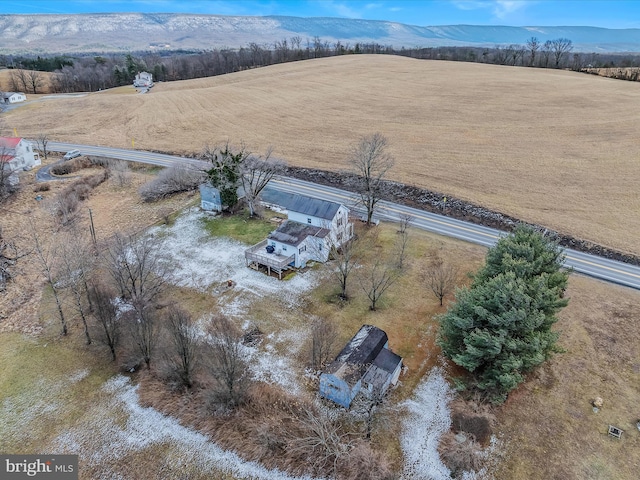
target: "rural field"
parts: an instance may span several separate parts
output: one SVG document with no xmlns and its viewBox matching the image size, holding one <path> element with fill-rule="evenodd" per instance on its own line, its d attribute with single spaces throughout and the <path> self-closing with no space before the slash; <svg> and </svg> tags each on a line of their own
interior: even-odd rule
<svg viewBox="0 0 640 480">
<path fill-rule="evenodd" d="M 469 281 L 464 274 L 480 267 L 485 248 L 412 229 L 404 276 L 389 291 L 377 312 L 371 312 L 356 280 L 351 287 L 353 298 L 347 305 L 335 301 L 336 283 L 330 269 L 314 268 L 280 282 L 245 267 L 242 252 L 249 240 L 228 238 L 196 208 L 197 196 L 185 194 L 153 204 L 143 204 L 135 190 L 155 175 L 155 168 L 130 171 L 129 183 L 122 185 L 114 177 L 97 187 L 82 205 L 78 226 L 87 229 L 86 207 L 92 209 L 98 238 L 104 239 L 117 229 L 138 231 L 148 227 L 165 238 L 168 253 L 176 263 L 169 297 L 189 310 L 201 325 L 212 313 L 223 312 L 240 325 L 253 323 L 263 331 L 264 342 L 249 351 L 256 379 L 303 398 L 314 395 L 302 368 L 301 351 L 312 318 L 329 318 L 338 323 L 340 343 L 346 341 L 362 323 L 371 323 L 388 331 L 391 347 L 403 356 L 408 368 L 390 399 L 390 420 L 371 441 L 405 480 L 448 478 L 434 451 L 449 400 L 457 395 L 441 378 L 456 371 L 443 359 L 434 343 L 437 324 L 434 316 L 445 311 L 424 284 L 421 275 L 435 254 L 460 268 L 459 286 Z M 203 415 L 189 415 L 189 399 L 177 397 L 147 373 L 122 375 L 101 345 L 84 346 L 81 324 L 68 302 L 64 305 L 71 319 L 69 337 L 60 337 L 53 299 L 31 254 L 21 264 L 21 274 L 0 299 L 0 419 L 0 450 L 5 452 L 32 451 L 80 452 L 82 478 L 229 478 L 300 479 L 273 469 L 278 459 L 265 466 L 255 461 L 256 452 L 241 452 L 245 437 L 208 429 Z M 565 350 L 531 374 L 503 406 L 493 408 L 495 445 L 490 452 L 489 469 L 480 478 L 524 480 L 540 478 L 634 480 L 637 476 L 640 433 L 637 429 L 640 376 L 639 324 L 640 292 L 572 274 L 567 293 L 571 303 L 559 315 L 560 346 Z M 23 174 L 23 191 L 3 206 L 4 235 L 29 243 L 30 218 L 52 239 L 61 232 L 49 227 L 48 204 L 70 180 L 55 183 L 39 203 L 34 200 L 34 172 Z M 383 249 L 372 249 L 374 256 L 392 243 L 398 226 L 383 223 L 377 229 Z M 620 440 L 606 434 L 609 424 L 625 430 Z M 603 409 L 594 413 L 590 402 L 596 397 L 604 398 Z M 233 289 L 220 287 L 233 279 Z"/>
<path fill-rule="evenodd" d="M 133 87 L 124 87 L 79 98 L 49 100 L 26 105 L 5 115 L 7 127 L 28 138 L 45 131 L 54 140 L 130 148 L 134 139 L 136 148 L 196 155 L 205 144 L 244 143 L 255 152 L 263 152 L 272 145 L 275 155 L 294 165 L 331 170 L 345 169 L 348 150 L 364 135 L 379 131 L 388 138 L 397 163 L 390 175 L 393 179 L 467 200 L 569 234 L 629 253 L 640 254 L 640 197 L 636 192 L 640 169 L 639 84 L 565 71 L 454 62 L 428 61 L 381 55 L 353 55 L 283 64 L 211 78 L 157 84 L 148 95 L 132 95 Z"/>
</svg>

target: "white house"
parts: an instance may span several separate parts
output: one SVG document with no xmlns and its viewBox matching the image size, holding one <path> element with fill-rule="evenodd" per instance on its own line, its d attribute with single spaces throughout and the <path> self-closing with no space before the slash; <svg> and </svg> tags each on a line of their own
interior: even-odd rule
<svg viewBox="0 0 640 480">
<path fill-rule="evenodd" d="M 24 139 L 13 137 L 0 137 L 0 160 L 3 164 L 2 169 L 8 168 L 11 173 L 9 181 L 14 184 L 18 182 L 17 173 L 20 170 L 29 170 L 34 167 L 42 164 L 38 153 L 34 151 L 32 144 Z"/>
<path fill-rule="evenodd" d="M 264 240 L 245 251 L 245 258 L 249 266 L 265 265 L 269 272 L 273 269 L 281 276 L 282 271 L 290 267 L 300 268 L 305 266 L 308 261 L 315 261 L 324 262 L 328 260 L 329 254 L 333 247 L 337 248 L 353 237 L 353 225 L 348 221 L 349 209 L 341 204 L 295 194 L 287 203 L 288 219 L 284 222 Z"/>
<path fill-rule="evenodd" d="M 3 92 L 0 96 L 0 102 L 7 104 L 11 104 L 26 101 L 26 94 L 19 92 Z"/>
<path fill-rule="evenodd" d="M 134 87 L 144 87 L 149 88 L 153 86 L 152 74 L 147 72 L 141 72 L 136 75 L 133 83 Z"/>
</svg>

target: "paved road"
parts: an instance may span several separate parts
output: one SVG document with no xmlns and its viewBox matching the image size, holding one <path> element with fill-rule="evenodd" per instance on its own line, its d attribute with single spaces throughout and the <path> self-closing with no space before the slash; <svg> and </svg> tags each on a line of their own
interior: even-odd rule
<svg viewBox="0 0 640 480">
<path fill-rule="evenodd" d="M 413 226 L 439 234 L 448 236 L 488 247 L 493 245 L 505 233 L 498 230 L 469 223 L 390 202 L 382 201 L 376 216 L 382 220 L 398 221 L 403 215 L 411 215 Z M 567 266 L 572 268 L 577 272 L 596 278 L 640 290 L 640 267 L 634 266 L 565 248 Z M 164 166 L 169 166 L 178 164 L 189 165 L 194 168 L 202 168 L 209 164 L 198 160 L 148 152 L 112 148 L 50 142 L 49 147 L 51 151 L 65 151 L 77 149 L 84 155 L 93 155 Z M 271 182 L 267 194 L 273 198 L 280 194 L 300 193 L 328 200 L 338 201 L 352 207 L 356 204 L 356 196 L 349 192 L 287 177 L 281 177 Z"/>
</svg>

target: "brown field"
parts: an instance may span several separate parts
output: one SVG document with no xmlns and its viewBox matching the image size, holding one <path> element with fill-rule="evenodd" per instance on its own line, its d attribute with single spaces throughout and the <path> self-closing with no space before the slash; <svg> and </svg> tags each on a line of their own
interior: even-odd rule
<svg viewBox="0 0 640 480">
<path fill-rule="evenodd" d="M 11 74 L 12 70 L 8 69 L 0 70 L 0 91 L 13 91 L 12 85 Z M 40 72 L 42 79 L 41 84 L 38 89 L 39 94 L 51 93 L 52 89 L 51 84 L 51 79 L 54 73 L 46 72 Z M 30 96 L 29 92 L 23 92 L 28 94 Z"/>
<path fill-rule="evenodd" d="M 640 254 L 640 196 L 636 193 L 640 169 L 639 84 L 572 72 L 456 62 L 424 61 L 392 56 L 361 56 L 327 58 L 279 65 L 211 78 L 158 84 L 150 94 L 137 96 L 99 93 L 62 102 L 39 102 L 6 114 L 7 125 L 25 137 L 47 131 L 52 139 L 127 148 L 134 137 L 136 148 L 195 154 L 206 144 L 245 142 L 249 148 L 260 153 L 273 145 L 275 155 L 293 164 L 331 170 L 345 169 L 348 149 L 363 135 L 378 131 L 387 136 L 398 164 L 390 174 L 395 179 L 473 201 L 502 212 L 623 251 Z"/>
</svg>

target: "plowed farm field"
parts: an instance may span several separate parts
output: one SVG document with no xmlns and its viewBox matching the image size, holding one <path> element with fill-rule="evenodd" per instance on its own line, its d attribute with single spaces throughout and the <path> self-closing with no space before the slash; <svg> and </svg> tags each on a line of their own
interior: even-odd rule
<svg viewBox="0 0 640 480">
<path fill-rule="evenodd" d="M 337 171 L 348 168 L 348 151 L 363 135 L 379 132 L 387 137 L 397 164 L 389 174 L 393 179 L 456 197 L 547 227 L 629 253 L 640 254 L 640 197 L 636 191 L 640 174 L 640 84 L 565 71 L 454 62 L 416 60 L 397 56 L 351 55 L 271 66 L 217 77 L 157 84 L 148 95 L 131 95 L 133 87 L 62 100 L 37 102 L 4 114 L 7 127 L 29 138 L 45 131 L 54 140 L 119 147 L 143 149 L 195 155 L 205 146 L 228 142 L 245 145 L 254 152 L 263 152 L 273 146 L 273 154 L 293 165 Z"/>
</svg>

